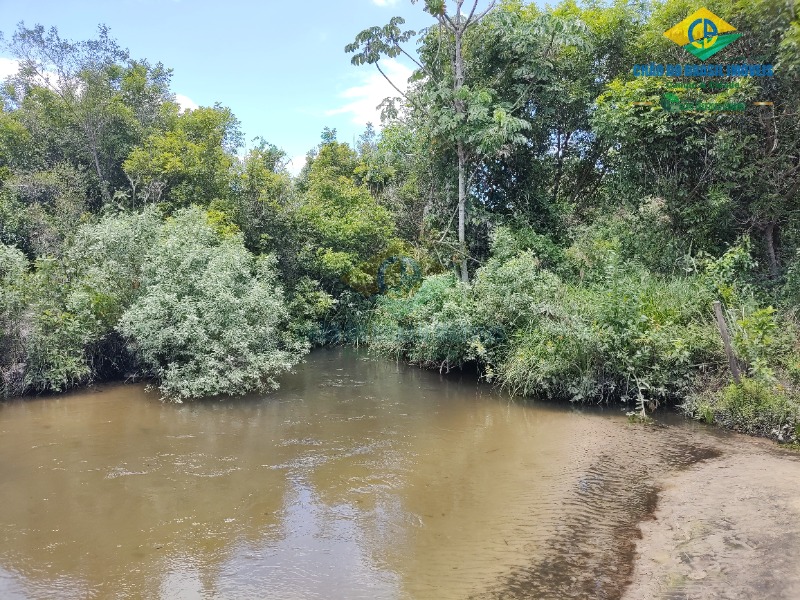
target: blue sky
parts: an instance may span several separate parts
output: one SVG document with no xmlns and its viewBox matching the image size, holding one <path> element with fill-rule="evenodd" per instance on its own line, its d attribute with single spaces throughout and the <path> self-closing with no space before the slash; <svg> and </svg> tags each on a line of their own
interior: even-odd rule
<svg viewBox="0 0 800 600">
<path fill-rule="evenodd" d="M 324 126 L 337 128 L 340 141 L 350 142 L 361 133 L 367 120 L 378 120 L 374 108 L 386 95 L 395 95 L 372 66 L 353 67 L 343 49 L 361 29 L 386 23 L 394 14 L 405 17 L 409 28 L 418 29 L 431 24 L 433 19 L 408 0 L 307 0 L 298 2 L 270 0 L 43 0 L 0 0 L 0 30 L 8 39 L 18 24 L 56 26 L 62 36 L 74 40 L 93 38 L 100 23 L 110 26 L 112 35 L 137 58 L 160 61 L 174 70 L 172 88 L 185 104 L 210 105 L 218 101 L 232 109 L 241 122 L 248 142 L 258 134 L 285 150 L 295 160 L 290 168 L 298 171 L 305 153 L 318 142 Z M 385 67 L 403 83 L 411 72 L 406 63 L 391 62 Z M 15 66 L 0 52 L 0 75 L 4 76 Z"/>
</svg>

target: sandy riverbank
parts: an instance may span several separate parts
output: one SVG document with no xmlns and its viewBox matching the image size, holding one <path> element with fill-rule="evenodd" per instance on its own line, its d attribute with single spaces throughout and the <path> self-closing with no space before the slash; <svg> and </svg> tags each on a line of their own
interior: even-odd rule
<svg viewBox="0 0 800 600">
<path fill-rule="evenodd" d="M 642 538 L 638 543 L 632 583 L 625 591 L 623 600 L 656 599 L 795 599 L 800 598 L 800 455 L 779 450 L 760 440 L 739 441 L 734 448 L 725 448 L 721 457 L 698 463 L 689 469 L 674 474 L 663 481 L 654 518 L 641 523 Z"/>
</svg>

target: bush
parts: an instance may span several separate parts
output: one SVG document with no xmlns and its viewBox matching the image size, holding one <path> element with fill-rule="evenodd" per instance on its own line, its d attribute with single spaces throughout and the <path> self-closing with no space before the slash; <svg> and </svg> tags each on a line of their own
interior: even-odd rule
<svg viewBox="0 0 800 600">
<path fill-rule="evenodd" d="M 721 344 L 711 319 L 711 297 L 701 278 L 695 276 L 665 280 L 636 265 L 621 261 L 611 245 L 591 263 L 592 276 L 571 284 L 542 268 L 535 254 L 526 250 L 505 261 L 496 256 L 478 270 L 471 285 L 458 284 L 452 276 L 429 276 L 415 295 L 407 298 L 380 298 L 373 314 L 370 342 L 376 350 L 402 356 L 420 365 L 448 367 L 474 362 L 487 377 L 518 393 L 569 399 L 573 401 L 605 400 L 613 396 L 627 400 L 645 397 L 655 402 L 684 396 L 695 374 L 709 364 L 721 361 Z"/>
<path fill-rule="evenodd" d="M 371 315 L 368 340 L 371 346 L 379 352 L 405 358 L 416 364 L 429 367 L 446 368 L 463 365 L 468 359 L 470 341 L 474 338 L 475 328 L 468 314 L 462 310 L 467 302 L 466 289 L 450 274 L 427 276 L 417 292 L 409 297 L 380 297 Z"/>
<path fill-rule="evenodd" d="M 233 395 L 278 388 L 274 377 L 292 368 L 307 349 L 307 344 L 293 336 L 285 329 L 289 316 L 282 290 L 277 283 L 273 260 L 267 257 L 255 258 L 245 248 L 241 236 L 220 237 L 200 209 L 184 209 L 162 226 L 155 244 L 147 254 L 142 274 L 141 294 L 120 318 L 119 331 L 131 341 L 131 346 L 141 362 L 160 382 L 160 389 L 165 396 L 177 400 L 222 394 Z"/>
<path fill-rule="evenodd" d="M 548 317 L 518 333 L 513 341 L 511 351 L 500 368 L 501 378 L 505 386 L 514 393 L 529 396 L 543 396 L 549 398 L 582 401 L 603 398 L 604 394 L 602 359 L 597 337 L 579 321 L 571 321 L 563 317 L 559 318 Z"/>
<path fill-rule="evenodd" d="M 680 397 L 688 390 L 693 374 L 703 365 L 717 360 L 720 351 L 718 339 L 703 309 L 701 287 L 692 279 L 664 281 L 645 272 L 620 273 L 603 284 L 567 285 L 556 308 L 544 318 L 534 321 L 514 339 L 508 361 L 501 368 L 501 377 L 510 388 L 525 394 L 539 393 L 581 401 L 606 399 L 612 396 L 631 401 L 641 395 L 656 401 Z"/>
<path fill-rule="evenodd" d="M 0 397 L 8 397 L 23 393 L 24 387 L 23 379 L 24 371 L 24 349 L 22 335 L 22 317 L 24 306 L 24 282 L 27 275 L 28 261 L 18 249 L 0 243 Z"/>
<path fill-rule="evenodd" d="M 743 379 L 740 384 L 730 384 L 724 388 L 716 403 L 702 403 L 702 410 L 713 415 L 714 421 L 725 426 L 745 433 L 773 438 L 785 442 L 798 441 L 797 429 L 800 425 L 800 405 L 797 398 L 789 394 L 785 389 L 752 379 Z"/>
<path fill-rule="evenodd" d="M 508 261 L 525 252 L 531 252 L 543 267 L 557 271 L 565 259 L 563 250 L 559 247 L 548 237 L 537 233 L 529 228 L 514 228 L 506 226 L 500 226 L 493 232 L 491 251 L 492 257 L 502 262 Z"/>
<path fill-rule="evenodd" d="M 26 317 L 24 388 L 33 392 L 60 391 L 101 378 L 117 377 L 134 368 L 124 344 L 114 329 L 121 315 L 139 293 L 140 274 L 147 250 L 154 242 L 160 221 L 155 211 L 149 210 L 140 214 L 108 216 L 95 224 L 82 225 L 74 234 L 60 257 L 42 257 L 35 262 L 35 271 L 27 278 L 28 298 Z"/>
</svg>

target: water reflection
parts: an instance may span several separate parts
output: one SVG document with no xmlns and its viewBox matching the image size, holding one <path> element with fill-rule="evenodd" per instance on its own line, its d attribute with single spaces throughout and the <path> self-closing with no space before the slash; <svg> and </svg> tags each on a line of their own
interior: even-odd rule
<svg viewBox="0 0 800 600">
<path fill-rule="evenodd" d="M 317 352 L 271 397 L 165 406 L 138 386 L 111 386 L 103 391 L 0 405 L 0 598 L 334 598 L 615 597 L 624 583 L 627 571 L 605 569 L 609 553 L 624 553 L 655 489 L 654 476 L 701 458 L 681 449 L 681 439 L 695 435 L 688 427 L 664 432 L 629 427 L 619 412 L 603 415 L 542 406 L 521 406 L 471 381 L 463 382 L 343 350 Z M 633 448 L 650 457 L 634 463 L 624 457 Z"/>
</svg>

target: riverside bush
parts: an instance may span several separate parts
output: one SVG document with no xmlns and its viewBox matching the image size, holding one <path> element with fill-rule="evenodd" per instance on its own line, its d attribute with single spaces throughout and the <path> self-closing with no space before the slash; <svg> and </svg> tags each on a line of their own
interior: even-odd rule
<svg viewBox="0 0 800 600">
<path fill-rule="evenodd" d="M 204 211 L 194 208 L 181 210 L 165 223 L 156 210 L 107 216 L 93 224 L 82 225 L 72 235 L 61 256 L 38 257 L 30 271 L 28 261 L 20 251 L 0 244 L 0 392 L 4 397 L 32 392 L 61 391 L 96 380 L 138 374 L 155 378 L 165 396 L 178 400 L 216 394 L 237 394 L 276 388 L 275 376 L 294 366 L 307 347 L 305 338 L 313 333 L 315 319 L 330 307 L 330 298 L 310 281 L 300 281 L 288 307 L 270 257 L 255 257 L 245 249 L 240 233 L 220 227 Z"/>
<path fill-rule="evenodd" d="M 23 253 L 15 248 L 0 243 L 0 398 L 20 394 L 24 388 L 23 380 L 24 368 L 24 349 L 22 343 L 22 315 L 25 297 L 22 284 L 26 276 L 28 262 Z"/>
<path fill-rule="evenodd" d="M 223 237 L 212 227 L 203 211 L 193 208 L 179 211 L 161 227 L 155 244 L 147 253 L 141 276 L 141 294 L 123 314 L 118 327 L 147 371 L 160 382 L 160 389 L 166 397 L 177 400 L 216 395 L 235 395 L 278 388 L 274 377 L 291 369 L 307 349 L 307 344 L 285 330 L 289 314 L 271 257 L 255 257 L 247 251 L 240 233 Z"/>
<path fill-rule="evenodd" d="M 495 257 L 477 271 L 472 285 L 459 284 L 452 276 L 429 276 L 415 295 L 404 298 L 380 298 L 373 314 L 370 343 L 376 350 L 406 357 L 413 362 L 433 367 L 475 363 L 486 377 L 517 393 L 568 399 L 574 401 L 597 401 L 614 397 L 628 400 L 642 396 L 657 401 L 684 396 L 697 370 L 721 361 L 721 345 L 710 315 L 711 298 L 701 279 L 695 276 L 665 280 L 636 265 L 620 261 L 610 246 L 605 264 L 593 264 L 593 276 L 571 283 L 544 269 L 532 252 L 523 252 L 505 261 Z"/>
<path fill-rule="evenodd" d="M 139 279 L 147 248 L 153 244 L 159 225 L 159 219 L 154 209 L 140 213 L 107 216 L 97 223 L 83 225 L 75 233 L 61 256 L 37 258 L 33 272 L 27 279 L 28 304 L 25 318 L 26 326 L 24 372 L 25 389 L 32 392 L 60 391 L 101 378 L 121 376 L 134 365 L 123 341 L 114 329 L 121 315 L 139 293 Z"/>
<path fill-rule="evenodd" d="M 679 397 L 686 391 L 696 370 L 718 359 L 720 343 L 703 309 L 700 284 L 693 279 L 665 281 L 644 271 L 619 274 L 603 283 L 566 286 L 561 308 L 544 319 L 532 322 L 516 336 L 509 357 L 500 370 L 503 382 L 513 390 L 527 395 L 540 394 L 582 401 L 617 397 L 628 400 L 643 396 L 656 400 Z"/>
<path fill-rule="evenodd" d="M 775 385 L 745 377 L 739 384 L 732 383 L 726 386 L 717 394 L 706 394 L 691 399 L 684 408 L 685 411 L 710 423 L 715 422 L 729 428 L 745 433 L 773 438 L 783 442 L 796 442 L 800 436 L 800 405 L 796 393 L 780 385 Z"/>
<path fill-rule="evenodd" d="M 372 347 L 380 352 L 406 358 L 412 362 L 423 366 L 445 368 L 462 365 L 469 360 L 468 349 L 475 333 L 475 328 L 470 314 L 461 309 L 468 303 L 467 288 L 456 281 L 455 276 L 448 274 L 427 276 L 418 291 L 409 297 L 379 297 L 370 320 L 369 342 Z"/>
</svg>

